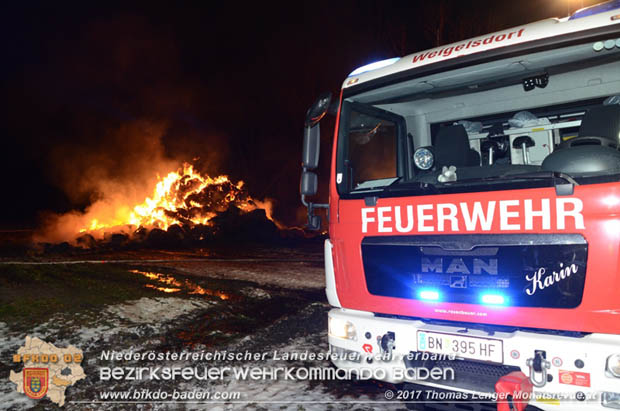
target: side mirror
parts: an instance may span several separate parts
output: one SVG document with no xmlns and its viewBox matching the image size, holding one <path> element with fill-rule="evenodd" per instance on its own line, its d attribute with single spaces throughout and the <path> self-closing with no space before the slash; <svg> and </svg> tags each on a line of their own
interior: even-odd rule
<svg viewBox="0 0 620 411">
<path fill-rule="evenodd" d="M 300 189 L 300 193 L 305 196 L 312 196 L 316 194 L 318 189 L 318 178 L 316 173 L 308 171 L 303 171 L 301 176 Z"/>
<path fill-rule="evenodd" d="M 302 167 L 305 169 L 312 170 L 317 168 L 318 166 L 320 150 L 320 128 L 319 124 L 317 124 L 310 128 L 306 127 L 304 130 L 303 149 L 302 156 Z"/>
<path fill-rule="evenodd" d="M 320 230 L 322 222 L 321 218 L 319 215 L 309 214 L 308 217 L 308 223 L 307 228 L 310 230 L 316 231 Z"/>
<path fill-rule="evenodd" d="M 331 101 L 332 96 L 331 92 L 323 92 L 317 99 L 314 103 L 309 109 L 306 114 L 305 125 L 306 128 L 311 128 L 317 125 L 325 115 L 329 109 Z"/>
<path fill-rule="evenodd" d="M 320 230 L 322 221 L 320 216 L 314 214 L 315 208 L 326 208 L 329 220 L 329 204 L 314 203 L 306 200 L 306 196 L 315 196 L 318 190 L 318 179 L 317 174 L 311 171 L 318 167 L 320 150 L 320 129 L 319 124 L 321 120 L 330 109 L 330 105 L 332 96 L 330 92 L 322 93 L 306 113 L 303 144 L 302 163 L 303 170 L 300 183 L 301 202 L 308 208 L 308 221 L 307 228 L 311 230 Z"/>
</svg>

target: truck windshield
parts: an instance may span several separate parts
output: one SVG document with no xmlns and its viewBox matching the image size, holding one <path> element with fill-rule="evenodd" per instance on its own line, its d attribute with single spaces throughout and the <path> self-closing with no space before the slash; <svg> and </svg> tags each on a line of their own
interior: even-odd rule
<svg viewBox="0 0 620 411">
<path fill-rule="evenodd" d="M 401 191 L 406 187 L 415 187 L 419 194 L 428 193 L 418 189 L 425 184 L 441 191 L 483 191 L 552 185 L 561 176 L 579 184 L 618 181 L 620 173 L 620 47 L 600 52 L 590 43 L 522 55 L 419 77 L 414 74 L 396 83 L 392 80 L 358 92 L 345 89 L 338 133 L 337 184 L 340 194 L 365 194 L 369 192 Z"/>
</svg>

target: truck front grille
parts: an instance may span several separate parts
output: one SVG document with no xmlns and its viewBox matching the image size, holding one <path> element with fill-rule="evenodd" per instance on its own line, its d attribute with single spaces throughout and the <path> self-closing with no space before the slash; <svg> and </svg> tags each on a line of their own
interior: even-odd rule
<svg viewBox="0 0 620 411">
<path fill-rule="evenodd" d="M 368 291 L 374 295 L 410 299 L 425 299 L 429 296 L 440 302 L 484 304 L 486 299 L 492 303 L 520 307 L 575 308 L 581 303 L 585 281 L 588 245 L 583 236 L 576 234 L 510 234 L 498 235 L 395 236 L 365 237 L 362 242 L 362 253 L 365 279 Z"/>
</svg>

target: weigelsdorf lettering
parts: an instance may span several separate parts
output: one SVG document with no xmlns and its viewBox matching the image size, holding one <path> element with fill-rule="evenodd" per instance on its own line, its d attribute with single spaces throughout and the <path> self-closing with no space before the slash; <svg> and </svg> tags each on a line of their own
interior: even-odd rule
<svg viewBox="0 0 620 411">
<path fill-rule="evenodd" d="M 507 200 L 466 203 L 455 203 L 422 204 L 399 206 L 367 207 L 361 208 L 362 233 L 367 233 L 369 229 L 380 233 L 441 232 L 448 230 L 453 232 L 484 231 L 490 231 L 494 224 L 502 231 L 524 231 L 533 230 L 535 223 L 544 230 L 566 230 L 568 224 L 572 222 L 575 229 L 584 229 L 583 204 L 580 198 L 533 199 L 518 200 Z"/>
</svg>

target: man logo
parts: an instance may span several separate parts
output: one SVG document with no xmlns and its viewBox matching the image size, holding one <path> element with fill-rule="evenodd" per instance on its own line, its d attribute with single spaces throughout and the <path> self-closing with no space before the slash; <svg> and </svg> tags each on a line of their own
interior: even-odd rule
<svg viewBox="0 0 620 411">
<path fill-rule="evenodd" d="M 449 259 L 448 258 L 444 259 L 443 257 L 435 258 L 421 257 L 421 271 L 424 273 L 430 272 L 452 274 L 483 274 L 483 272 L 487 274 L 494 275 L 498 275 L 498 258 L 486 258 L 488 259 L 477 258 L 469 259 L 465 257 L 461 257 Z"/>
<path fill-rule="evenodd" d="M 467 288 L 467 276 L 451 276 L 450 279 L 450 287 L 453 288 Z"/>
<path fill-rule="evenodd" d="M 48 368 L 23 368 L 23 383 L 24 393 L 29 397 L 35 399 L 40 399 L 44 397 L 48 390 Z"/>
</svg>

